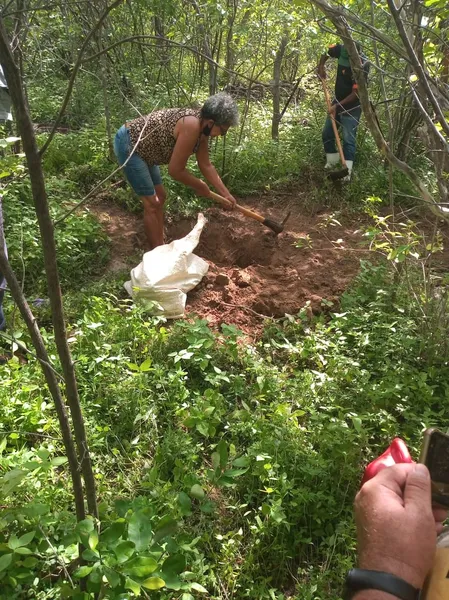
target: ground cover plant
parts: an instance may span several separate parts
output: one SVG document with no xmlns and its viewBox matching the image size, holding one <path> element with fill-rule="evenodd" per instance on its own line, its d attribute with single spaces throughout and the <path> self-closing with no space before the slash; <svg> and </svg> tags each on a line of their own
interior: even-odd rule
<svg viewBox="0 0 449 600">
<path fill-rule="evenodd" d="M 257 345 L 242 344 L 240 332 L 229 325 L 214 334 L 204 321 L 180 322 L 169 328 L 111 294 L 84 299 L 84 313 L 72 326 L 70 344 L 77 364 L 82 402 L 89 429 L 100 503 L 100 533 L 89 520 L 75 526 L 55 415 L 36 363 L 11 362 L 1 371 L 8 384 L 1 391 L 3 446 L 3 583 L 11 597 L 25 597 L 26 591 L 42 598 L 59 597 L 61 581 L 52 587 L 50 574 L 66 566 L 72 571 L 59 580 L 88 578 L 88 591 L 101 590 L 110 598 L 126 597 L 127 590 L 161 585 L 160 597 L 179 597 L 207 589 L 210 596 L 220 598 L 225 591 L 241 598 L 296 598 L 335 597 L 335 590 L 354 558 L 354 533 L 351 504 L 365 463 L 396 434 L 404 437 L 416 454 L 423 424 L 443 427 L 448 378 L 446 361 L 427 363 L 414 313 L 403 308 L 400 297 L 393 306 L 388 299 L 393 290 L 388 268 L 365 266 L 354 288 L 342 298 L 340 312 L 310 320 L 306 312 L 268 329 Z M 86 566 L 75 570 L 76 541 L 84 541 Z M 38 571 L 48 573 L 48 578 L 35 578 Z"/>
<path fill-rule="evenodd" d="M 385 18 L 387 8 L 360 2 L 344 15 L 356 23 L 373 67 L 368 93 L 360 86 L 365 119 L 359 130 L 356 162 L 351 185 L 333 185 L 324 178 L 321 133 L 325 113 L 322 92 L 314 73 L 317 58 L 341 26 L 328 2 L 218 3 L 139 2 L 55 3 L 48 7 L 16 0 L 0 16 L 0 63 L 5 64 L 14 102 L 14 136 L 8 123 L 1 135 L 0 175 L 10 261 L 19 283 L 5 298 L 8 330 L 0 336 L 7 360 L 0 367 L 0 598 L 48 600 L 59 598 L 128 600 L 135 597 L 174 600 L 215 599 L 338 600 L 345 574 L 357 560 L 352 505 L 365 465 L 400 435 L 417 459 L 424 427 L 445 428 L 449 397 L 448 356 L 447 227 L 442 220 L 447 195 L 447 169 L 441 161 L 447 139 L 443 82 L 447 84 L 447 7 L 440 1 L 402 7 L 405 22 L 422 23 L 413 34 L 423 72 L 411 61 L 395 20 Z M 118 171 L 112 149 L 114 131 L 128 118 L 167 106 L 197 106 L 219 89 L 226 89 L 238 101 L 241 124 L 211 144 L 210 154 L 224 181 L 245 205 L 275 217 L 293 211 L 287 231 L 276 240 L 257 223 L 221 212 L 161 171 L 168 192 L 166 233 L 170 240 L 188 232 L 199 210 L 206 211 L 210 222 L 196 251 L 210 262 L 210 273 L 189 297 L 187 319 L 172 322 L 153 316 L 128 299 L 122 285 L 143 254 L 141 206 Z M 440 112 L 426 90 L 430 79 Z"/>
</svg>

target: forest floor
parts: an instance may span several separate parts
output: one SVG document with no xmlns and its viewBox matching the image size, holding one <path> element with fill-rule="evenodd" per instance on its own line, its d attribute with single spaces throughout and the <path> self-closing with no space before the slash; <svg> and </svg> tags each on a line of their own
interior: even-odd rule
<svg viewBox="0 0 449 600">
<path fill-rule="evenodd" d="M 208 320 L 213 327 L 222 323 L 233 324 L 250 334 L 259 330 L 265 318 L 280 318 L 286 314 L 295 314 L 310 301 L 310 311 L 318 312 L 335 303 L 358 272 L 360 259 L 368 251 L 360 229 L 367 219 L 353 214 L 334 218 L 332 210 L 324 210 L 308 216 L 302 214 L 296 194 L 287 191 L 281 194 L 264 194 L 263 198 L 250 197 L 240 200 L 242 204 L 280 222 L 291 211 L 284 231 L 277 236 L 261 224 L 238 213 L 226 211 L 213 207 L 204 211 L 207 221 L 195 253 L 209 262 L 209 271 L 197 287 L 188 294 L 186 310 Z M 97 217 L 111 240 L 111 260 L 107 271 L 120 271 L 137 265 L 145 248 L 142 216 L 131 213 L 106 198 L 99 198 L 89 209 Z M 167 218 L 165 232 L 167 242 L 181 238 L 193 228 L 196 220 L 192 218 Z"/>
</svg>

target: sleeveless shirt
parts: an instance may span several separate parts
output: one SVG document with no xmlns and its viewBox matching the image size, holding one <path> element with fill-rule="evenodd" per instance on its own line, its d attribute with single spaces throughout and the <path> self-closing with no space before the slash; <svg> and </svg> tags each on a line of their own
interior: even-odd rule
<svg viewBox="0 0 449 600">
<path fill-rule="evenodd" d="M 169 164 L 176 141 L 173 134 L 177 122 L 182 118 L 186 116 L 194 116 L 200 119 L 200 111 L 188 108 L 174 108 L 154 111 L 148 115 L 138 118 L 126 123 L 129 130 L 132 147 L 130 150 L 137 144 L 135 152 L 146 162 L 150 165 L 154 165 Z M 192 154 L 198 150 L 201 134 L 192 150 Z"/>
</svg>

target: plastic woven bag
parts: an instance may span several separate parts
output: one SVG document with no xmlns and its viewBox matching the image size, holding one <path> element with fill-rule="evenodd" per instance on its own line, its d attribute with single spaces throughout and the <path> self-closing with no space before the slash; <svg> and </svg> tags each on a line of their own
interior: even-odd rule
<svg viewBox="0 0 449 600">
<path fill-rule="evenodd" d="M 185 314 L 186 293 L 197 285 L 208 271 L 208 262 L 192 253 L 198 244 L 201 233 L 207 221 L 204 215 L 200 212 L 195 226 L 189 234 L 183 238 L 158 247 L 151 251 L 144 254 L 142 262 L 138 266 L 131 270 L 131 280 L 124 284 L 126 291 L 137 301 L 146 304 L 152 314 L 162 315 L 168 318 L 180 318 Z"/>
</svg>

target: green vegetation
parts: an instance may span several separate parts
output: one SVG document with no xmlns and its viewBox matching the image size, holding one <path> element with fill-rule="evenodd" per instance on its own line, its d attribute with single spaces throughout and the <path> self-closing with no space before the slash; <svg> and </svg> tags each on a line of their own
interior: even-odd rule
<svg viewBox="0 0 449 600">
<path fill-rule="evenodd" d="M 134 597 L 176 600 L 211 598 L 218 600 L 337 600 L 345 573 L 356 559 L 352 504 L 365 465 L 398 436 L 403 437 L 417 458 L 424 427 L 446 428 L 449 402 L 448 282 L 440 220 L 424 211 L 419 192 L 406 174 L 385 164 L 364 122 L 359 129 L 357 158 L 351 185 L 333 185 L 323 178 L 321 138 L 325 103 L 312 71 L 325 43 L 335 38 L 314 8 L 320 2 L 228 3 L 141 0 L 117 6 L 91 37 L 58 131 L 42 157 L 48 203 L 54 225 L 69 347 L 74 365 L 97 490 L 98 514 L 77 521 L 72 479 L 55 406 L 25 323 L 8 294 L 4 302 L 9 328 L 0 341 L 13 357 L 0 367 L 0 599 L 129 600 Z M 352 218 L 364 234 L 359 276 L 336 304 L 323 299 L 320 314 L 313 314 L 308 302 L 298 314 L 267 319 L 262 332 L 254 340 L 229 322 L 214 330 L 201 319 L 170 322 L 149 315 L 124 295 L 124 272 L 104 274 L 112 246 L 88 206 L 99 199 L 140 214 L 142 206 L 123 181 L 110 154 L 110 136 L 124 120 L 162 106 L 193 105 L 225 85 L 238 98 L 242 125 L 211 144 L 211 158 L 232 192 L 240 196 L 288 190 L 292 212 L 306 217 L 330 208 Z M 55 3 L 48 7 L 11 2 L 25 18 L 2 16 L 7 32 L 16 31 L 29 107 L 37 129 L 37 144 L 42 148 L 58 115 L 79 51 L 106 3 Z M 69 397 L 49 306 L 42 245 L 26 159 L 2 130 L 0 175 L 10 261 L 35 315 L 64 399 Z M 411 71 L 404 71 L 404 57 L 368 34 L 363 41 L 370 59 L 379 65 L 369 85 L 383 132 L 395 155 L 412 167 L 421 183 L 443 204 L 448 168 L 435 166 L 437 143 L 427 144 L 410 89 Z M 421 28 L 422 55 L 438 83 L 448 46 L 439 42 L 447 32 L 448 9 L 444 0 L 430 0 L 421 7 L 430 26 Z M 171 179 L 163 168 L 168 216 L 193 215 L 210 204 Z M 400 37 L 384 6 L 349 3 L 362 22 L 374 21 L 381 34 L 400 45 Z M 285 108 L 276 137 L 272 130 L 276 92 Z M 313 251 L 313 239 L 307 235 L 296 240 L 296 248 Z M 278 81 L 273 66 L 287 36 Z M 422 15 L 406 14 L 410 22 L 421 22 Z M 421 232 L 417 221 L 428 219 Z"/>
<path fill-rule="evenodd" d="M 206 588 L 213 598 L 232 591 L 238 598 L 333 598 L 347 568 L 354 562 L 354 534 L 351 505 L 364 465 L 397 434 L 404 437 L 417 454 L 423 424 L 445 426 L 444 400 L 449 396 L 447 359 L 426 359 L 427 340 L 421 335 L 417 312 L 406 309 L 407 290 L 393 286 L 387 267 L 364 265 L 354 288 L 343 297 L 338 312 L 309 321 L 305 312 L 267 329 L 259 343 L 247 345 L 233 326 L 223 326 L 221 333 L 213 333 L 203 321 L 174 323 L 170 328 L 110 294 L 86 297 L 82 315 L 71 327 L 70 343 L 77 370 L 98 485 L 101 527 L 99 537 L 91 520 L 75 525 L 55 414 L 35 361 L 20 365 L 16 360 L 1 368 L 4 384 L 0 392 L 3 437 L 1 467 L 6 473 L 2 480 L 4 553 L 2 566 L 9 597 L 21 597 L 28 585 L 39 598 L 59 597 L 58 587 L 49 592 L 47 580 L 34 579 L 36 572 L 53 572 L 76 557 L 76 541 L 84 542 L 86 563 L 72 577 L 89 576 L 88 590 L 98 590 L 103 574 L 109 583 L 108 598 L 122 598 L 127 586 L 159 586 L 157 577 L 166 581 L 160 597 L 171 598 Z"/>
</svg>

